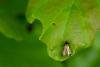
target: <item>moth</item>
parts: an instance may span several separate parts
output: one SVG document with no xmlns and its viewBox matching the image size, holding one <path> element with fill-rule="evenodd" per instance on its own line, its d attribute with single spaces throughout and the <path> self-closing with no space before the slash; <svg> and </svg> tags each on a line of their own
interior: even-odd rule
<svg viewBox="0 0 100 67">
<path fill-rule="evenodd" d="M 62 54 L 64 56 L 71 56 L 72 53 L 70 48 L 69 43 L 65 43 L 64 46 Z"/>
</svg>

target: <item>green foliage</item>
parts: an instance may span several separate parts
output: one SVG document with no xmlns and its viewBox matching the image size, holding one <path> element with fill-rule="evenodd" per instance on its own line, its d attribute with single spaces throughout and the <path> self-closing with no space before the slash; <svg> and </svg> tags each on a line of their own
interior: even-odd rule
<svg viewBox="0 0 100 67">
<path fill-rule="evenodd" d="M 43 53 L 43 51 L 45 55 L 46 51 L 45 53 L 44 47 L 41 46 L 42 43 L 40 42 L 41 41 L 45 44 L 46 44 L 49 56 L 53 59 L 57 61 L 64 61 L 69 58 L 69 59 L 65 65 L 71 67 L 80 67 L 80 60 L 81 62 L 83 67 L 91 67 L 92 65 L 95 66 L 98 58 L 100 58 L 99 54 L 98 56 L 99 48 L 98 43 L 85 51 L 83 50 L 91 46 L 94 41 L 96 32 L 96 30 L 100 28 L 100 18 L 99 20 L 100 14 L 100 0 L 0 0 L 0 32 L 6 36 L 9 37 L 7 38 L 0 34 L 0 38 L 1 54 L 1 58 L 4 62 L 1 61 L 1 67 L 10 67 L 15 67 L 17 63 L 19 66 L 16 67 L 18 67 L 27 67 L 30 65 L 35 66 L 35 64 L 31 64 L 35 61 L 38 63 L 43 61 L 41 60 L 43 60 L 48 63 L 47 64 L 48 67 L 49 63 L 53 63 L 47 56 L 43 56 L 40 55 L 35 52 L 37 51 Z M 65 56 L 61 55 L 63 54 L 64 46 L 66 45 L 66 41 L 71 51 L 71 56 L 68 55 L 68 54 Z M 54 65 L 55 66 L 60 67 L 63 66 L 59 63 L 54 62 Z M 39 41 L 34 40 L 34 35 L 35 37 L 36 35 L 40 41 Z M 4 60 L 6 60 L 8 64 L 7 66 L 5 65 Z M 33 45 L 35 44 L 40 47 L 37 47 L 37 48 Z M 35 57 L 39 58 L 40 59 L 36 59 Z M 92 61 L 96 61 L 95 63 Z M 19 59 L 22 58 L 23 60 Z M 36 64 L 37 67 L 39 66 Z M 11 38 L 13 39 L 9 39 L 9 38 Z M 8 61 L 12 60 L 11 61 L 11 62 Z M 20 62 L 17 61 L 21 60 L 20 61 Z M 50 64 L 50 67 L 51 65 L 53 64 Z M 86 58 L 85 60 L 83 59 Z M 23 61 L 25 60 L 26 62 Z M 25 57 L 24 55 L 25 53 Z M 84 56 L 85 54 L 85 58 Z"/>
<path fill-rule="evenodd" d="M 41 2 L 41 0 L 29 0 L 29 4 L 27 9 L 26 16 L 28 20 L 29 23 L 34 23 L 32 22 L 36 19 L 38 19 L 40 20 L 43 27 L 43 30 L 39 39 L 47 45 L 47 49 L 50 57 L 58 61 L 63 61 L 70 57 L 71 56 L 62 56 L 62 54 L 64 46 L 65 41 L 69 42 L 70 44 L 70 48 L 72 52 L 72 56 L 73 55 L 80 49 L 89 47 L 93 41 L 95 37 L 95 31 L 98 27 L 99 29 L 99 22 L 100 20 L 98 19 L 100 16 L 100 7 L 99 0 L 45 0 Z"/>
<path fill-rule="evenodd" d="M 0 0 L 0 32 L 4 34 L 6 36 L 10 38 L 12 38 L 18 40 L 24 40 L 22 39 L 28 36 L 28 34 L 26 30 L 26 25 L 27 21 L 25 19 L 25 14 L 24 16 L 25 12 L 27 3 L 27 0 Z"/>
<path fill-rule="evenodd" d="M 40 66 L 47 67 L 98 67 L 100 64 L 100 53 L 99 55 L 100 49 L 100 44 L 99 46 L 100 40 L 100 31 L 98 31 L 96 35 L 96 39 L 94 44 L 93 42 L 93 46 L 88 49 L 83 50 L 76 54 L 72 57 L 64 62 L 60 63 L 61 62 L 56 62 L 50 58 L 49 57 L 46 53 L 46 46 L 44 44 L 34 37 L 33 39 L 33 37 L 29 37 L 29 38 L 23 41 L 19 42 L 15 40 L 11 39 L 8 38 L 1 34 L 0 35 L 0 67 L 42 67 Z"/>
</svg>

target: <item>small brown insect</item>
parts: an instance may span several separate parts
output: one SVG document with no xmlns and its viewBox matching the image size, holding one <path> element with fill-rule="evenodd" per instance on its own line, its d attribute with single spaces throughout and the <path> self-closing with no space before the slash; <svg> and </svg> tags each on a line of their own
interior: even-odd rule
<svg viewBox="0 0 100 67">
<path fill-rule="evenodd" d="M 64 46 L 62 54 L 64 55 L 62 56 L 67 56 L 65 55 L 70 56 L 71 56 L 72 53 L 68 42 L 66 42 Z"/>
</svg>

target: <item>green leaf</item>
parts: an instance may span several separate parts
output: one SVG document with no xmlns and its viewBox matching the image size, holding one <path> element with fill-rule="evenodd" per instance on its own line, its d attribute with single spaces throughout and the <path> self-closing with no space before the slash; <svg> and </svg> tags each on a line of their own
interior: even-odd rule
<svg viewBox="0 0 100 67">
<path fill-rule="evenodd" d="M 26 14 L 27 19 L 29 22 L 30 23 L 34 23 L 32 22 L 36 19 L 40 20 L 43 27 L 43 30 L 39 39 L 47 45 L 47 49 L 50 57 L 58 61 L 63 61 L 69 58 L 71 56 L 68 56 L 68 51 L 66 56 L 63 56 L 62 54 L 64 50 L 64 46 L 67 44 L 64 42 L 68 42 L 68 45 L 70 49 L 72 55 L 73 55 L 79 50 L 85 48 L 90 47 L 95 37 L 95 30 L 100 27 L 100 22 L 99 24 L 100 18 L 99 20 L 100 14 L 100 0 L 43 0 L 45 1 L 37 0 L 29 0 L 29 3 L 28 8 Z"/>
<path fill-rule="evenodd" d="M 27 28 L 27 22 L 25 18 L 25 12 L 27 4 L 27 0 L 0 0 L 0 32 L 2 33 L 6 36 L 10 38 L 12 38 L 18 40 L 22 40 L 27 37 L 28 37 L 29 33 L 28 35 Z"/>
</svg>

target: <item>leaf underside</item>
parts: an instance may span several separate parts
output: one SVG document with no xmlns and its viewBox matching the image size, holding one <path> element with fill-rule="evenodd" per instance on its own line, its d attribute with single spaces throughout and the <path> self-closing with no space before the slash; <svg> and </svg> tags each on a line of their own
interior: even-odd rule
<svg viewBox="0 0 100 67">
<path fill-rule="evenodd" d="M 47 45 L 47 48 L 49 56 L 54 59 L 58 61 L 63 61 L 70 57 L 68 56 L 62 56 L 63 49 L 66 41 L 70 43 L 69 44 L 73 56 L 79 49 L 89 47 L 93 41 L 95 36 L 95 31 L 98 29 L 100 29 L 100 18 L 99 20 L 100 14 L 100 0 L 29 0 L 29 3 L 28 0 L 0 0 L 0 32 L 7 36 L 8 37 L 13 38 L 17 40 L 22 40 L 31 35 L 28 32 L 31 32 L 31 27 L 29 27 L 29 31 L 27 32 L 27 24 L 32 24 L 36 25 L 34 29 L 35 32 L 34 33 L 39 36 L 39 39 Z M 36 24 L 34 23 L 39 22 L 35 20 L 37 19 L 42 24 Z M 42 25 L 42 33 L 40 25 L 41 26 Z M 26 13 L 26 19 L 25 16 L 25 11 Z M 28 8 L 27 5 L 27 1 L 28 3 Z M 26 8 L 27 6 L 27 10 L 26 12 Z M 28 19 L 28 23 L 27 22 Z M 41 36 L 40 34 L 41 32 Z"/>
<path fill-rule="evenodd" d="M 62 56 L 62 52 L 64 44 L 65 40 L 66 41 L 70 42 L 70 46 L 72 51 L 72 55 L 80 48 L 86 48 L 90 46 L 94 39 L 95 35 L 95 30 L 100 27 L 99 24 L 100 18 L 99 20 L 100 14 L 100 0 L 43 0 L 45 1 L 39 0 L 30 0 L 28 6 L 26 14 L 27 19 L 29 22 L 30 23 L 34 23 L 32 22 L 36 19 L 38 19 L 40 20 L 43 27 L 43 30 L 39 39 L 47 45 L 47 49 L 50 57 L 58 61 L 63 61 L 70 57 L 66 56 Z"/>
</svg>

